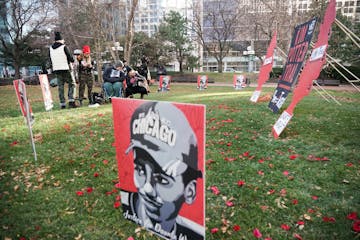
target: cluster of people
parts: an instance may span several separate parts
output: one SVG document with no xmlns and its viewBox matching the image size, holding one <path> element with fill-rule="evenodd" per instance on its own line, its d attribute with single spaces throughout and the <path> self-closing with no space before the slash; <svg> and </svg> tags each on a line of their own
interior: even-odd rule
<svg viewBox="0 0 360 240">
<path fill-rule="evenodd" d="M 147 66 L 147 58 L 142 58 L 142 63 L 137 71 L 128 65 L 126 60 L 116 62 L 112 67 L 106 68 L 103 75 L 104 85 L 104 89 L 107 96 L 112 97 L 120 97 L 133 98 L 133 94 L 140 94 L 141 99 L 150 92 L 148 82 L 150 79 L 150 73 Z"/>
<path fill-rule="evenodd" d="M 88 99 L 90 104 L 94 103 L 92 98 L 93 82 L 93 76 L 92 72 L 94 67 L 94 62 L 91 58 L 90 53 L 90 47 L 86 44 L 82 49 L 76 49 L 73 53 L 73 57 L 66 45 L 64 40 L 59 32 L 55 32 L 55 41 L 50 48 L 49 52 L 50 56 L 52 72 L 56 75 L 61 109 L 66 108 L 65 89 L 65 84 L 68 83 L 68 100 L 69 108 L 75 108 L 79 106 L 75 103 L 76 87 L 78 84 L 78 99 L 81 107 L 83 104 L 83 100 Z M 127 97 L 132 98 L 136 94 L 140 94 L 141 99 L 150 92 L 148 82 L 151 78 L 149 69 L 148 68 L 148 59 L 144 56 L 141 60 L 141 64 L 136 70 L 129 66 L 126 60 L 116 62 L 105 70 L 103 74 L 103 88 L 107 99 L 112 97 Z M 87 98 L 85 96 L 85 90 L 87 86 Z"/>
</svg>

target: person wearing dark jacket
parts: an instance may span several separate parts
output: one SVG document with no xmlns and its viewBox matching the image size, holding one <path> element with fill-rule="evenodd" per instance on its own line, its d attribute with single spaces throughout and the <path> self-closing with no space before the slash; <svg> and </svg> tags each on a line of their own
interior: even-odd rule
<svg viewBox="0 0 360 240">
<path fill-rule="evenodd" d="M 74 85 L 72 77 L 70 72 L 71 70 L 69 64 L 74 62 L 74 60 L 62 37 L 61 36 L 60 32 L 55 32 L 55 41 L 49 49 L 50 58 L 51 62 L 52 70 L 58 80 L 58 89 L 61 109 L 66 108 L 66 102 L 64 94 L 64 87 L 65 83 L 68 83 L 68 100 L 70 109 L 76 107 L 75 103 L 74 94 Z"/>
<path fill-rule="evenodd" d="M 125 78 L 125 74 L 123 71 L 123 64 L 120 60 L 112 67 L 107 68 L 104 72 L 103 77 L 104 83 L 104 87 L 107 97 L 111 98 L 112 97 L 122 97 L 122 92 L 123 82 Z"/>
</svg>

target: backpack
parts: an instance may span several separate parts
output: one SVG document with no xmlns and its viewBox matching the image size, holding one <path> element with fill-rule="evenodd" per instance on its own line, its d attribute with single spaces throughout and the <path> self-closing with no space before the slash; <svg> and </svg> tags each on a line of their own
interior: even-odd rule
<svg viewBox="0 0 360 240">
<path fill-rule="evenodd" d="M 105 99 L 102 93 L 92 92 L 91 95 L 90 100 L 90 104 L 96 104 L 96 103 L 100 104 L 100 105 L 105 103 Z"/>
</svg>

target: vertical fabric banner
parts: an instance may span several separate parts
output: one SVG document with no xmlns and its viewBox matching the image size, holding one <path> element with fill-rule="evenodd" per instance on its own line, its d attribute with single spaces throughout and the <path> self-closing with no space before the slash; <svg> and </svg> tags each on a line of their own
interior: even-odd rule
<svg viewBox="0 0 360 240">
<path fill-rule="evenodd" d="M 303 66 L 303 63 L 305 58 L 312 38 L 316 23 L 316 18 L 297 26 L 295 29 L 291 43 L 288 55 L 287 61 L 285 65 L 277 87 L 268 106 L 276 114 L 284 103 L 292 87 L 296 82 L 300 71 Z"/>
<path fill-rule="evenodd" d="M 41 86 L 42 92 L 45 108 L 46 111 L 50 111 L 53 107 L 53 101 L 49 83 L 48 78 L 46 74 L 40 74 L 39 77 L 40 84 Z"/>
<path fill-rule="evenodd" d="M 114 98 L 112 102 L 116 151 L 122 208 L 124 218 L 144 227 L 148 230 L 165 239 L 175 239 L 200 240 L 205 239 L 205 171 L 204 163 L 205 155 L 205 105 L 150 101 L 132 99 Z"/>
<path fill-rule="evenodd" d="M 170 90 L 170 88 L 171 76 L 165 75 L 161 75 L 159 79 L 159 86 L 158 91 L 161 92 L 165 92 Z"/>
<path fill-rule="evenodd" d="M 203 90 L 207 89 L 208 83 L 208 76 L 206 75 L 198 75 L 197 80 L 197 87 L 199 90 Z"/>
<path fill-rule="evenodd" d="M 233 77 L 233 85 L 236 91 L 237 90 L 241 90 L 241 89 L 246 87 L 246 77 L 243 75 L 236 75 L 236 73 Z"/>
<path fill-rule="evenodd" d="M 32 130 L 32 126 L 34 122 L 34 117 L 32 113 L 31 107 L 27 99 L 26 86 L 22 79 L 19 80 L 14 80 L 13 83 L 17 97 L 20 108 L 23 116 L 25 117 L 26 121 L 29 131 L 31 140 L 32 148 L 34 154 L 34 158 L 36 162 L 37 161 L 37 157 L 35 145 Z"/>
<path fill-rule="evenodd" d="M 323 65 L 326 60 L 326 50 L 328 46 L 328 40 L 330 35 L 332 23 L 335 21 L 336 11 L 336 0 L 330 0 L 325 13 L 323 22 L 320 26 L 320 30 L 317 41 L 310 57 L 307 61 L 302 72 L 301 72 L 298 83 L 294 91 L 292 101 L 286 110 L 282 114 L 275 124 L 272 131 L 275 138 L 278 138 L 281 133 L 285 128 L 293 116 L 293 112 L 297 104 L 306 96 L 310 93 L 313 84 L 313 80 L 317 79 L 319 75 Z"/>
<path fill-rule="evenodd" d="M 254 91 L 250 100 L 251 101 L 255 103 L 257 102 L 260 96 L 261 92 L 262 86 L 269 78 L 270 73 L 272 69 L 274 60 L 274 51 L 276 47 L 277 37 L 277 32 L 275 31 L 269 45 L 265 59 L 261 67 L 260 66 L 260 70 L 257 83 L 258 84 L 256 90 Z"/>
</svg>

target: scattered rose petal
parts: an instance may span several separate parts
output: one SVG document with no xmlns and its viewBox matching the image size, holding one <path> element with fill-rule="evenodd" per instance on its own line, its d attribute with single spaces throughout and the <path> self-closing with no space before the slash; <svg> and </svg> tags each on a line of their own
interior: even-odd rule
<svg viewBox="0 0 360 240">
<path fill-rule="evenodd" d="M 82 191 L 78 191 L 75 193 L 79 196 L 83 196 L 84 194 L 84 192 Z"/>
<path fill-rule="evenodd" d="M 269 195 L 276 193 L 275 192 L 275 190 L 274 189 L 270 189 L 267 193 Z"/>
<path fill-rule="evenodd" d="M 217 195 L 221 194 L 220 193 L 219 189 L 215 186 L 211 186 L 210 189 L 213 193 L 213 194 Z"/>
<path fill-rule="evenodd" d="M 303 221 L 299 221 L 298 220 L 297 225 L 304 225 L 306 223 Z"/>
<path fill-rule="evenodd" d="M 110 162 L 108 160 L 104 159 L 103 162 L 104 165 L 106 165 Z"/>
<path fill-rule="evenodd" d="M 357 213 L 356 212 L 352 212 L 348 214 L 346 218 L 350 220 L 356 220 L 357 218 Z"/>
<path fill-rule="evenodd" d="M 121 188 L 120 183 L 117 183 L 113 186 L 116 186 L 114 187 L 120 189 Z"/>
<path fill-rule="evenodd" d="M 298 200 L 297 199 L 293 199 L 292 202 L 295 206 L 296 205 L 298 204 Z"/>
<path fill-rule="evenodd" d="M 288 231 L 292 228 L 290 226 L 286 224 L 282 224 L 281 227 L 283 230 Z"/>
<path fill-rule="evenodd" d="M 265 160 L 263 159 L 259 159 L 258 162 L 260 163 L 264 163 Z"/>
<path fill-rule="evenodd" d="M 294 160 L 299 156 L 295 155 L 291 155 L 288 157 L 292 160 Z"/>
<path fill-rule="evenodd" d="M 289 171 L 284 171 L 283 174 L 284 176 L 288 176 L 289 175 Z"/>
<path fill-rule="evenodd" d="M 352 228 L 355 232 L 360 233 L 360 220 L 356 220 L 358 221 L 354 221 Z"/>
<path fill-rule="evenodd" d="M 131 236 L 126 239 L 128 240 L 136 240 Z"/>
<path fill-rule="evenodd" d="M 302 237 L 298 234 L 296 233 L 293 235 L 295 239 L 300 240 L 302 240 Z"/>
<path fill-rule="evenodd" d="M 253 235 L 257 238 L 261 238 L 262 236 L 262 235 L 259 229 L 255 228 L 253 231 Z"/>
<path fill-rule="evenodd" d="M 323 219 L 324 223 L 325 222 L 335 223 L 336 221 L 334 217 L 330 217 L 324 216 Z"/>
<path fill-rule="evenodd" d="M 93 176 L 96 177 L 100 176 L 99 175 L 98 171 L 97 173 L 96 171 Z"/>
<path fill-rule="evenodd" d="M 260 170 L 256 173 L 259 175 L 263 176 L 264 174 L 264 172 Z"/>
<path fill-rule="evenodd" d="M 227 201 L 226 204 L 229 208 L 230 207 L 234 206 L 234 203 L 231 201 Z"/>
<path fill-rule="evenodd" d="M 240 231 L 241 229 L 239 225 L 234 225 L 233 228 L 234 231 Z"/>
<path fill-rule="evenodd" d="M 350 162 L 345 165 L 348 167 L 352 167 L 353 165 L 354 164 Z"/>
<path fill-rule="evenodd" d="M 247 151 L 243 153 L 244 158 L 245 157 L 247 157 L 251 154 Z"/>
<path fill-rule="evenodd" d="M 317 200 L 319 198 L 317 196 L 313 196 L 311 197 L 313 200 Z"/>
<path fill-rule="evenodd" d="M 212 228 L 211 231 L 212 234 L 214 234 L 218 232 L 220 230 L 217 228 Z"/>
<path fill-rule="evenodd" d="M 116 209 L 120 207 L 121 205 L 120 201 L 115 201 L 114 204 L 114 208 L 116 208 Z"/>
<path fill-rule="evenodd" d="M 93 188 L 92 187 L 88 187 L 86 190 L 88 194 L 89 193 L 93 192 Z"/>
<path fill-rule="evenodd" d="M 11 148 L 12 147 L 17 145 L 18 143 L 18 141 L 12 141 L 14 142 L 10 143 Z"/>
<path fill-rule="evenodd" d="M 244 185 L 245 185 L 245 181 L 241 180 L 240 179 L 237 183 L 238 186 L 241 187 Z"/>
</svg>

